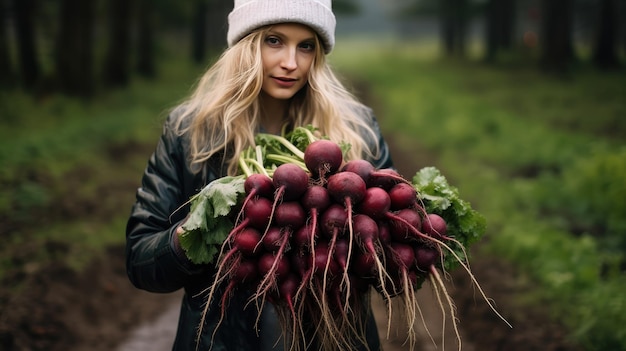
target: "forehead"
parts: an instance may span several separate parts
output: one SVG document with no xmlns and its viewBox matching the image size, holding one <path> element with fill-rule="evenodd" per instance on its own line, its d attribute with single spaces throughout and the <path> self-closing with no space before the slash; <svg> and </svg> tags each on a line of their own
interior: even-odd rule
<svg viewBox="0 0 626 351">
<path fill-rule="evenodd" d="M 296 23 L 281 23 L 272 25 L 269 29 L 269 33 L 274 33 L 296 38 L 300 40 L 313 39 L 316 35 L 315 31 L 308 26 L 302 24 Z"/>
</svg>

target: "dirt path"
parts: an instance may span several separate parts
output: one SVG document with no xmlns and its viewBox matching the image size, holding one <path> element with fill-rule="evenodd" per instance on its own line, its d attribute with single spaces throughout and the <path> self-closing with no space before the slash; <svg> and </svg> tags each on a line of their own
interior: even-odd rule
<svg viewBox="0 0 626 351">
<path fill-rule="evenodd" d="M 140 326 L 131 333 L 126 340 L 121 343 L 116 349 L 116 351 L 143 351 L 147 350 L 154 351 L 171 351 L 173 341 L 175 337 L 178 318 L 180 310 L 180 304 L 174 303 L 165 309 L 165 310 L 159 317 Z"/>
<path fill-rule="evenodd" d="M 426 284 L 418 293 L 418 301 L 420 301 L 420 309 L 423 316 L 423 321 L 418 320 L 415 324 L 414 330 L 417 340 L 414 350 L 425 351 L 457 350 L 458 343 L 449 317 L 446 318 L 446 326 L 444 330 L 442 327 L 442 313 L 438 303 L 429 288 Z M 386 337 L 387 333 L 387 323 L 388 321 L 386 308 L 381 298 L 377 295 L 374 301 L 374 307 L 384 351 L 395 351 L 408 350 L 406 328 L 401 319 L 396 318 L 392 318 L 393 323 L 389 338 Z M 475 349 L 470 342 L 462 339 L 463 351 L 474 351 Z M 403 306 L 395 304 L 394 309 L 395 313 L 400 313 Z"/>
</svg>

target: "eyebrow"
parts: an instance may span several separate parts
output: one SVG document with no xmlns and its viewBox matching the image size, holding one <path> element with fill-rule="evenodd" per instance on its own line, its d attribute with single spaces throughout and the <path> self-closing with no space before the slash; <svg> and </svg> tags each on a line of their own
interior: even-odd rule
<svg viewBox="0 0 626 351">
<path fill-rule="evenodd" d="M 282 37 L 280 38 L 285 38 L 289 36 L 283 32 L 274 29 L 270 29 L 267 33 L 267 35 L 276 35 Z M 315 35 L 313 35 L 313 36 L 302 39 L 300 42 L 315 41 Z"/>
</svg>

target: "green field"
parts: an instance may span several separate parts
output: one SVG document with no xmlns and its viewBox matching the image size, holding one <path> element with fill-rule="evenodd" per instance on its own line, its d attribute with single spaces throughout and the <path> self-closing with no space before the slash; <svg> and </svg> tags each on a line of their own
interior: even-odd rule
<svg viewBox="0 0 626 351">
<path fill-rule="evenodd" d="M 626 73 L 601 73 L 582 65 L 567 79 L 544 76 L 534 65 L 514 61 L 498 66 L 439 59 L 432 44 L 375 44 L 357 41 L 342 43 L 329 59 L 374 106 L 384 132 L 397 140 L 404 151 L 422 150 L 475 207 L 487 217 L 488 232 L 478 254 L 492 254 L 514 263 L 522 272 L 533 293 L 520 298 L 519 304 L 545 304 L 559 321 L 570 327 L 572 336 L 588 350 L 626 350 L 626 298 L 625 256 L 626 248 L 626 166 Z M 202 67 L 189 67 L 178 61 L 164 63 L 159 81 L 136 81 L 127 89 L 107 93 L 89 104 L 54 95 L 32 98 L 20 92 L 3 92 L 0 96 L 0 113 L 3 125 L 0 131 L 0 183 L 3 187 L 0 208 L 5 243 L 0 246 L 0 278 L 15 277 L 16 272 L 34 270 L 48 262 L 60 260 L 79 270 L 110 245 L 123 243 L 124 224 L 134 195 L 132 191 L 161 130 L 161 122 L 167 110 L 188 93 Z"/>
<path fill-rule="evenodd" d="M 379 108 L 379 117 L 387 134 L 404 135 L 407 153 L 415 148 L 415 143 L 435 156 L 437 164 L 462 192 L 487 218 L 488 230 L 483 251 L 510 260 L 526 274 L 533 293 L 520 298 L 520 303 L 545 304 L 557 319 L 569 327 L 574 338 L 589 350 L 626 350 L 626 331 L 616 326 L 626 322 L 626 300 L 622 297 L 626 287 L 625 265 L 626 237 L 626 123 L 623 119 L 626 114 L 626 73 L 607 74 L 582 67 L 568 79 L 545 76 L 531 64 L 511 63 L 497 67 L 437 59 L 436 53 L 423 47 L 392 43 L 369 51 L 365 42 L 352 47 L 345 48 L 336 56 L 337 64 L 350 74 L 369 81 Z M 359 60 L 352 60 L 348 52 L 359 52 Z"/>
</svg>

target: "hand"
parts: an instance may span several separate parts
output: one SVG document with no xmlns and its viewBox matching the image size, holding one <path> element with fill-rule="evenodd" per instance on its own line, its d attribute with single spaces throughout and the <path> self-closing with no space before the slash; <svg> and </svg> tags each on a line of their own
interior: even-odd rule
<svg viewBox="0 0 626 351">
<path fill-rule="evenodd" d="M 189 213 L 180 223 L 178 227 L 176 228 L 175 233 L 178 236 L 182 235 L 185 231 L 183 228 L 183 226 L 189 217 Z"/>
</svg>

